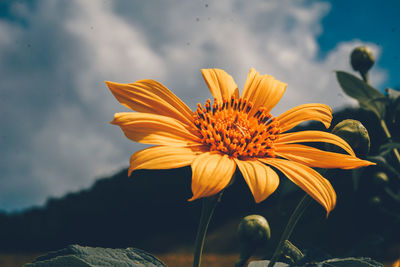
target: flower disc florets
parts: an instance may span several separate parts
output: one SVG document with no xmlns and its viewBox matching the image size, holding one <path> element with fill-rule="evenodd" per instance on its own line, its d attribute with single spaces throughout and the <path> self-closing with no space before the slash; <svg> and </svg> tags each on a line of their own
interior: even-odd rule
<svg viewBox="0 0 400 267">
<path fill-rule="evenodd" d="M 274 146 L 274 142 L 278 137 L 280 131 L 278 123 L 264 107 L 259 108 L 257 112 L 252 111 L 253 104 L 245 99 L 232 97 L 229 101 L 224 99 L 222 104 L 215 101 L 211 106 L 211 99 L 207 100 L 204 106 L 199 105 L 194 115 L 194 122 L 202 138 L 202 143 L 209 146 L 211 151 L 218 151 L 227 154 L 231 157 L 243 159 L 254 157 L 275 157 Z"/>
</svg>

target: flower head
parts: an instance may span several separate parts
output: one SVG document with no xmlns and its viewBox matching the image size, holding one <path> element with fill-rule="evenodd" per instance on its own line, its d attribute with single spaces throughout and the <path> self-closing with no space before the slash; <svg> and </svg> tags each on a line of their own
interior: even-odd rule
<svg viewBox="0 0 400 267">
<path fill-rule="evenodd" d="M 250 70 L 241 96 L 232 77 L 221 69 L 203 69 L 202 74 L 215 100 L 207 100 L 204 105 L 198 104 L 196 111 L 192 111 L 176 96 L 160 83 L 152 80 L 141 80 L 131 84 L 105 82 L 119 102 L 137 112 L 116 113 L 112 123 L 118 125 L 129 139 L 137 142 L 156 145 L 133 154 L 130 160 L 129 174 L 136 169 L 167 169 L 192 165 L 192 200 L 217 194 L 229 184 L 237 166 L 250 189 L 257 203 L 262 201 L 275 191 L 279 183 L 277 169 L 305 191 L 325 208 L 328 213 L 335 207 L 336 195 L 331 183 L 310 167 L 351 169 L 374 164 L 357 158 L 352 149 L 343 139 L 332 134 L 320 131 L 308 131 L 285 133 L 303 121 L 312 120 L 321 121 L 328 129 L 332 118 L 332 110 L 325 104 L 308 104 L 297 106 L 274 118 L 269 112 L 278 103 L 286 89 L 286 84 L 268 75 L 261 75 L 254 69 Z M 301 144 L 307 142 L 325 142 L 343 148 L 348 154 L 328 152 Z"/>
<path fill-rule="evenodd" d="M 361 47 L 356 47 L 352 52 L 350 58 L 350 62 L 353 69 L 353 70 L 358 71 L 365 73 L 372 67 L 375 62 L 374 56 L 372 52 L 368 47 L 364 46 L 359 46 Z"/>
</svg>

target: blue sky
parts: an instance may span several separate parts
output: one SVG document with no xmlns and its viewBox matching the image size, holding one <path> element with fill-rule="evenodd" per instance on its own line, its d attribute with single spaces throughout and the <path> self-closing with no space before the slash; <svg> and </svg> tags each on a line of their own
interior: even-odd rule
<svg viewBox="0 0 400 267">
<path fill-rule="evenodd" d="M 335 80 L 333 70 L 350 70 L 348 54 L 358 45 L 368 45 L 374 52 L 378 60 L 371 73 L 372 84 L 380 88 L 399 85 L 399 39 L 398 2 L 352 1 L 253 0 L 187 1 L 106 1 L 84 0 L 56 1 L 52 0 L 0 2 L 0 134 L 0 210 L 13 211 L 44 203 L 48 197 L 55 197 L 90 186 L 96 178 L 111 174 L 128 165 L 130 154 L 143 147 L 126 139 L 118 128 L 109 124 L 115 112 L 126 111 L 113 97 L 106 87 L 103 81 L 128 82 L 149 78 L 160 81 L 193 108 L 197 102 L 203 103 L 210 95 L 201 77 L 200 69 L 212 67 L 223 68 L 234 77 L 239 87 L 243 85 L 250 67 L 288 83 L 288 88 L 281 102 L 272 112 L 276 115 L 296 105 L 312 102 L 326 103 L 336 109 L 356 103 L 342 94 Z"/>
<path fill-rule="evenodd" d="M 356 39 L 368 42 L 372 42 L 381 47 L 382 52 L 377 64 L 381 67 L 387 70 L 389 74 L 383 83 L 381 90 L 385 87 L 400 87 L 400 22 L 398 18 L 400 11 L 400 1 L 376 1 L 372 0 L 362 1 L 340 1 L 330 0 L 331 6 L 330 11 L 322 20 L 324 31 L 317 39 L 319 44 L 322 58 L 328 51 L 334 48 L 337 42 L 348 41 Z"/>
</svg>

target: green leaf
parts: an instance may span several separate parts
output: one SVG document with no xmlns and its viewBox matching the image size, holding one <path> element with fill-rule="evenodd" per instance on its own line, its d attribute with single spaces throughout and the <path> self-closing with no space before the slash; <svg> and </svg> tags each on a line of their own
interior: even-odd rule
<svg viewBox="0 0 400 267">
<path fill-rule="evenodd" d="M 133 248 L 121 249 L 102 248 L 84 247 L 77 245 L 71 245 L 66 248 L 58 251 L 52 252 L 38 258 L 32 263 L 25 264 L 24 267 L 65 267 L 69 266 L 84 267 L 100 267 L 98 266 L 111 267 L 166 267 L 166 265 L 150 254 L 141 250 Z"/>
<path fill-rule="evenodd" d="M 380 98 L 374 98 L 370 100 L 365 104 L 369 105 L 367 104 L 373 104 L 373 102 L 379 102 L 385 105 L 386 106 L 390 105 L 390 102 L 388 98 L 386 97 L 382 97 Z"/>
<path fill-rule="evenodd" d="M 380 119 L 384 118 L 385 114 L 386 107 L 385 103 L 380 100 L 385 97 L 381 92 L 370 85 L 366 83 L 362 80 L 353 75 L 346 72 L 340 71 L 336 71 L 337 79 L 341 87 L 345 93 L 349 96 L 358 100 L 360 107 L 369 110 L 373 111 Z"/>
</svg>

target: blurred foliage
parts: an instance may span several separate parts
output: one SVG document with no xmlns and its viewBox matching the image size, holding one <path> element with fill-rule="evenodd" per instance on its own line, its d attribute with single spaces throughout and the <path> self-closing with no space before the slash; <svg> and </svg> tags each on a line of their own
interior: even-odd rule
<svg viewBox="0 0 400 267">
<path fill-rule="evenodd" d="M 385 134 L 385 138 L 379 142 L 379 152 L 372 154 L 368 159 L 377 163 L 371 172 L 367 173 L 362 170 L 356 171 L 355 179 L 359 180 L 363 176 L 372 176 L 371 180 L 375 182 L 377 192 L 383 186 L 383 196 L 379 196 L 375 195 L 371 196 L 371 201 L 387 213 L 393 215 L 393 219 L 399 221 L 400 219 L 400 211 L 397 209 L 393 210 L 386 205 L 382 205 L 380 198 L 388 198 L 400 205 L 400 156 L 398 150 L 400 147 L 398 140 L 393 140 L 400 136 L 395 126 L 400 110 L 400 92 L 387 88 L 385 95 L 375 88 L 370 85 L 366 75 L 368 71 L 373 65 L 374 59 L 371 51 L 365 47 L 359 47 L 354 49 L 351 55 L 351 62 L 353 69 L 359 71 L 363 79 L 360 79 L 351 74 L 340 71 L 336 71 L 337 80 L 345 93 L 359 102 L 360 107 L 375 114 L 379 120 L 381 128 Z M 375 128 L 369 128 L 370 131 L 375 131 Z M 396 133 L 392 136 L 393 129 Z M 358 182 L 354 184 L 358 185 Z"/>
<path fill-rule="evenodd" d="M 371 152 L 367 159 L 376 163 L 377 165 L 353 171 L 353 184 L 355 193 L 360 196 L 359 205 L 370 207 L 369 210 L 362 214 L 363 222 L 359 222 L 360 224 L 372 221 L 381 220 L 385 223 L 378 224 L 379 228 L 371 228 L 369 234 L 364 237 L 375 243 L 377 250 L 381 251 L 380 257 L 391 260 L 399 259 L 400 251 L 400 158 L 399 150 L 400 148 L 400 130 L 398 121 L 400 114 L 400 92 L 389 88 L 385 89 L 385 94 L 370 85 L 368 78 L 368 71 L 372 66 L 375 60 L 371 51 L 365 47 L 359 47 L 354 49 L 351 55 L 351 63 L 354 70 L 358 71 L 362 79 L 358 78 L 352 74 L 341 71 L 336 72 L 337 79 L 344 92 L 349 96 L 357 100 L 361 108 L 367 111 L 375 114 L 379 122 L 376 128 L 370 126 L 366 128 L 370 133 L 379 131 L 384 133 L 383 138 L 373 140 L 372 144 L 377 150 Z"/>
</svg>

